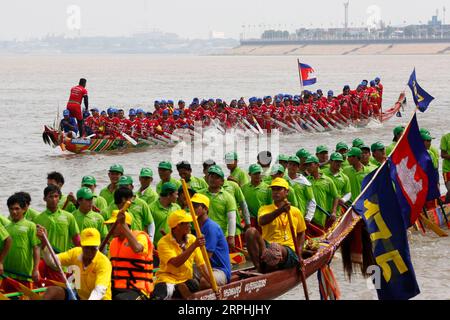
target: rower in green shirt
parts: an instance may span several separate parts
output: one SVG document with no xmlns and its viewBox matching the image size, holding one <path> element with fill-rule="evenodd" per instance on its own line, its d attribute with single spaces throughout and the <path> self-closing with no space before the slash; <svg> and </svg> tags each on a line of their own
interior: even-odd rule
<svg viewBox="0 0 450 320">
<path fill-rule="evenodd" d="M 355 138 L 352 142 L 352 147 L 362 148 L 360 147 L 364 145 L 365 145 L 364 141 L 360 138 Z"/>
<path fill-rule="evenodd" d="M 306 171 L 306 167 L 305 162 L 308 157 L 311 156 L 311 153 L 305 149 L 303 148 L 302 148 L 296 152 L 296 156 L 299 159 L 300 163 L 297 173 L 304 175 L 307 175 Z M 284 178 L 289 182 L 289 178 L 287 173 Z M 288 160 L 289 163 L 289 159 L 292 157 L 289 157 Z M 287 167 L 284 169 L 288 169 Z"/>
<path fill-rule="evenodd" d="M 156 248 L 160 239 L 166 234 L 170 233 L 170 229 L 167 221 L 169 214 L 177 210 L 181 209 L 177 202 L 178 190 L 176 184 L 169 182 L 167 182 L 162 185 L 160 194 L 159 199 L 154 202 L 150 205 L 150 209 L 152 213 L 155 223 L 155 231 L 153 243 Z"/>
<path fill-rule="evenodd" d="M 274 166 L 273 165 L 270 172 L 270 176 L 269 178 L 265 178 L 264 181 L 267 185 L 270 185 L 272 181 L 273 177 L 272 178 L 274 167 L 276 164 L 281 165 L 283 168 L 283 173 L 286 173 L 285 176 L 283 176 L 281 177 L 287 180 L 287 169 L 288 164 L 289 156 L 285 154 L 279 154 L 278 159 L 277 157 L 277 162 Z"/>
<path fill-rule="evenodd" d="M 169 182 L 174 183 L 176 187 L 176 191 L 181 186 L 181 182 L 171 176 L 172 172 L 172 166 L 171 162 L 163 161 L 159 163 L 158 168 L 158 173 L 161 180 L 158 183 L 156 187 L 156 191 L 159 195 L 161 193 L 163 184 Z"/>
<path fill-rule="evenodd" d="M 110 184 L 104 188 L 100 191 L 100 196 L 102 196 L 106 201 L 108 205 L 110 205 L 115 202 L 114 201 L 114 193 L 117 188 L 117 184 L 120 178 L 124 173 L 124 168 L 119 164 L 113 164 L 110 168 L 108 174 L 108 176 L 110 180 Z"/>
<path fill-rule="evenodd" d="M 17 192 L 16 194 L 25 199 L 26 205 L 26 210 L 24 215 L 25 219 L 30 220 L 28 221 L 33 221 L 33 220 L 39 213 L 38 211 L 30 207 L 31 201 L 31 197 L 29 193 L 25 192 Z"/>
<path fill-rule="evenodd" d="M 349 148 L 345 142 L 338 142 L 336 145 L 335 151 L 340 153 L 343 157 L 344 160 L 342 164 L 342 169 L 350 165 L 347 159 L 347 153 L 349 149 Z"/>
<path fill-rule="evenodd" d="M 423 140 L 425 143 L 426 148 L 432 159 L 434 167 L 438 170 L 439 164 L 439 153 L 438 149 L 434 147 L 431 143 L 433 138 L 434 139 L 436 138 L 432 137 L 430 131 L 424 128 L 420 128 L 419 131 Z"/>
<path fill-rule="evenodd" d="M 178 163 L 177 163 L 176 167 L 179 174 L 180 178 L 185 180 L 188 187 L 196 192 L 203 189 L 207 188 L 208 186 L 207 182 L 203 179 L 192 176 L 192 169 L 190 163 L 186 161 L 182 161 Z"/>
<path fill-rule="evenodd" d="M 61 196 L 58 205 L 58 207 L 68 212 L 72 212 L 76 209 L 75 204 L 76 200 L 72 193 L 65 195 L 61 193 Z M 50 172 L 47 176 L 47 185 L 54 185 L 60 188 L 60 189 L 62 193 L 62 189 L 65 182 L 63 175 L 61 173 L 54 171 L 55 172 Z"/>
<path fill-rule="evenodd" d="M 330 167 L 322 171 L 324 175 L 325 175 L 331 178 L 336 187 L 337 192 L 340 199 L 339 202 L 344 205 L 351 197 L 351 188 L 349 178 L 343 173 L 341 168 L 343 160 L 343 158 L 341 154 L 337 152 L 331 154 L 330 159 Z M 339 209 L 337 212 L 337 216 L 339 216 Z"/>
<path fill-rule="evenodd" d="M 450 203 L 450 133 L 447 133 L 441 137 L 440 145 L 441 155 L 441 156 L 443 160 L 442 164 L 442 168 L 444 180 L 445 185 L 447 189 L 446 199 L 446 203 Z"/>
<path fill-rule="evenodd" d="M 85 187 L 89 188 L 92 192 L 94 196 L 93 205 L 93 211 L 99 213 L 106 209 L 108 205 L 106 199 L 99 195 L 95 194 L 96 185 L 96 181 L 95 177 L 91 176 L 84 176 L 82 179 L 81 183 L 81 187 Z"/>
<path fill-rule="evenodd" d="M 361 147 L 360 145 L 361 153 L 361 158 L 360 160 L 363 165 L 372 171 L 378 168 L 377 167 L 376 165 L 372 163 L 371 150 L 371 148 L 370 147 L 366 145 L 362 145 Z"/>
<path fill-rule="evenodd" d="M 2 223 L 0 223 L 0 276 L 4 274 L 4 261 L 11 247 L 12 243 L 12 239 L 8 232 Z M 2 217 L 1 213 L 0 217 Z"/>
<path fill-rule="evenodd" d="M 389 156 L 402 135 L 405 129 L 405 127 L 403 126 L 398 126 L 393 129 L 393 135 L 394 135 L 392 143 L 386 147 L 386 155 Z"/>
<path fill-rule="evenodd" d="M 277 178 L 282 178 L 286 180 L 287 181 L 289 181 L 289 179 L 287 171 L 283 166 L 279 164 L 275 164 L 271 169 L 271 179 L 270 183 Z M 292 206 L 298 207 L 298 202 L 297 197 L 294 190 L 290 184 L 287 198 L 289 202 Z M 268 197 L 268 201 L 264 205 L 268 205 L 272 204 L 272 189 L 270 188 L 270 184 L 269 185 L 268 183 L 269 192 Z"/>
<path fill-rule="evenodd" d="M 44 190 L 44 200 L 46 203 L 46 209 L 32 221 L 37 224 L 38 235 L 46 231 L 50 243 L 56 253 L 64 252 L 76 246 L 80 246 L 79 228 L 72 214 L 59 208 L 58 205 L 61 195 L 60 189 L 54 185 L 49 185 Z"/>
<path fill-rule="evenodd" d="M 386 153 L 384 144 L 380 141 L 373 143 L 371 146 L 372 157 L 369 161 L 377 168 L 381 166 L 381 164 L 385 162 L 387 158 L 386 157 Z"/>
<path fill-rule="evenodd" d="M 35 224 L 24 217 L 26 210 L 26 201 L 24 196 L 17 193 L 8 198 L 7 203 L 11 219 L 11 223 L 5 228 L 11 237 L 12 243 L 9 251 L 4 260 L 3 268 L 6 275 L 17 280 L 31 282 L 31 281 L 38 282 L 40 277 L 38 269 L 40 260 L 40 251 L 39 246 L 40 242 L 37 236 L 37 229 Z"/>
<path fill-rule="evenodd" d="M 324 168 L 329 168 L 329 155 L 327 146 L 323 145 L 319 145 L 316 149 L 316 156 L 319 161 L 320 169 L 321 170 L 326 169 Z"/>
<path fill-rule="evenodd" d="M 360 162 L 361 156 L 361 149 L 354 147 L 352 147 L 348 153 L 348 160 L 351 165 L 343 169 L 344 174 L 348 176 L 350 182 L 352 198 L 351 199 L 352 201 L 356 199 L 356 197 L 360 194 L 361 190 L 362 182 L 365 176 L 371 172 L 370 168 L 366 167 Z"/>
<path fill-rule="evenodd" d="M 152 169 L 148 168 L 142 168 L 139 175 L 140 187 L 136 193 L 136 196 L 143 200 L 149 205 L 150 205 L 155 201 L 158 199 L 158 195 L 155 190 L 151 187 L 151 183 L 153 182 L 153 173 Z"/>
<path fill-rule="evenodd" d="M 238 166 L 238 156 L 236 152 L 230 152 L 226 154 L 225 155 L 225 161 L 226 165 L 230 172 L 230 176 L 226 180 L 231 180 L 236 182 L 241 187 L 249 182 L 249 178 L 246 172 L 240 168 Z"/>
<path fill-rule="evenodd" d="M 94 228 L 98 230 L 102 239 L 104 239 L 108 232 L 102 216 L 98 213 L 93 211 L 93 205 L 94 195 L 90 188 L 83 187 L 77 191 L 77 195 L 78 209 L 72 213 L 77 223 L 80 232 L 87 228 Z"/>
</svg>

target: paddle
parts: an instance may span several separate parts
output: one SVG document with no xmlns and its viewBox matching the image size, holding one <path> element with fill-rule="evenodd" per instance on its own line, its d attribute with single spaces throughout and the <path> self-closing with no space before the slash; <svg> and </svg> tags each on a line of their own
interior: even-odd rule
<svg viewBox="0 0 450 320">
<path fill-rule="evenodd" d="M 102 242 L 99 248 L 99 251 L 102 252 L 109 241 L 109 240 L 118 224 L 117 220 L 116 220 L 109 231 L 105 238 Z M 131 201 L 127 201 L 119 212 L 118 215 L 121 213 L 125 213 L 126 210 L 130 207 L 131 203 Z"/>
<path fill-rule="evenodd" d="M 0 277 L 4 279 L 3 281 L 9 281 L 12 285 L 16 287 L 17 290 L 22 291 L 25 295 L 29 297 L 33 300 L 41 300 L 41 297 L 36 293 L 32 291 L 32 290 L 13 278 L 2 275 Z"/>
<path fill-rule="evenodd" d="M 448 235 L 447 233 L 438 226 L 431 221 L 422 213 L 421 213 L 419 217 L 420 220 L 426 225 L 434 232 L 439 236 L 442 237 L 447 237 Z"/>
<path fill-rule="evenodd" d="M 197 236 L 197 237 L 201 237 L 202 235 L 197 219 L 197 217 L 193 206 L 191 200 L 186 182 L 184 179 L 181 179 L 182 186 L 183 192 L 191 214 L 194 226 Z M 205 245 L 204 245 L 202 246 L 201 247 L 201 251 L 207 267 L 210 277 L 210 282 L 213 290 L 216 294 L 219 293 L 217 284 L 213 274 L 212 268 L 208 253 L 207 253 Z"/>
<path fill-rule="evenodd" d="M 288 219 L 290 230 L 296 253 L 298 258 L 300 275 L 302 283 L 303 290 L 305 297 L 306 300 L 309 300 L 308 288 L 307 287 L 305 273 L 304 275 L 303 268 L 304 264 L 301 255 L 300 249 L 298 245 L 297 238 L 297 234 L 296 236 L 290 212 L 286 212 Z"/>
<path fill-rule="evenodd" d="M 120 132 L 121 135 L 129 142 L 134 146 L 136 146 L 138 143 L 134 139 L 124 132 Z"/>
</svg>

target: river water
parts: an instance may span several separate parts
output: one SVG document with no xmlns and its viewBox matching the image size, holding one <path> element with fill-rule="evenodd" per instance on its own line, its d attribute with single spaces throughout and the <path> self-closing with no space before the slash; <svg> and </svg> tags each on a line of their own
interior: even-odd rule
<svg viewBox="0 0 450 320">
<path fill-rule="evenodd" d="M 174 163 L 182 160 L 176 150 L 168 148 L 148 149 L 132 152 L 115 152 L 107 154 L 85 155 L 66 154 L 43 143 L 41 136 L 44 124 L 52 124 L 58 109 L 62 112 L 67 101 L 70 87 L 77 84 L 79 77 L 87 77 L 90 105 L 105 109 L 112 105 L 124 108 L 139 107 L 151 111 L 154 99 L 182 99 L 189 103 L 193 97 L 227 99 L 288 93 L 295 94 L 300 90 L 295 58 L 283 56 L 230 57 L 224 56 L 69 55 L 2 55 L 0 59 L 0 147 L 2 151 L 1 169 L 3 178 L 0 187 L 0 212 L 7 214 L 6 198 L 14 192 L 22 190 L 31 193 L 33 207 L 40 210 L 44 208 L 42 192 L 46 184 L 46 174 L 52 170 L 60 171 L 67 180 L 62 192 L 76 192 L 83 174 L 95 175 L 99 189 L 108 183 L 107 170 L 112 163 L 121 163 L 137 183 L 140 167 L 149 166 L 155 171 L 155 183 L 159 180 L 155 170 L 159 161 L 170 160 Z M 418 116 L 419 126 L 428 128 L 436 139 L 432 145 L 439 147 L 440 136 L 449 131 L 450 107 L 449 82 L 450 56 L 308 56 L 301 60 L 317 69 L 318 83 L 310 89 L 322 88 L 325 93 L 329 88 L 339 93 L 345 83 L 354 87 L 363 79 L 372 79 L 379 75 L 384 86 L 383 108 L 388 108 L 395 102 L 400 92 L 405 89 L 410 74 L 415 66 L 419 84 L 436 98 L 427 112 Z M 450 269 L 447 257 L 450 240 L 436 238 L 428 232 L 426 236 L 412 235 L 411 240 L 412 259 L 422 293 L 416 298 L 425 299 L 445 299 L 450 297 Z M 379 139 L 388 145 L 392 138 L 392 129 L 399 124 L 406 125 L 412 113 L 411 94 L 406 92 L 410 103 L 401 118 L 395 117 L 382 125 L 374 123 L 365 128 L 316 134 L 280 136 L 278 141 L 272 142 L 271 152 L 293 154 L 302 146 L 313 152 L 318 144 L 326 144 L 331 150 L 340 139 L 350 144 L 355 137 L 360 137 L 369 145 Z M 372 299 L 376 297 L 375 292 L 368 289 L 365 281 L 356 274 L 350 284 L 344 279 L 340 260 L 336 258 L 333 263 L 335 273 L 341 288 L 343 299 Z M 206 145 L 198 145 L 183 159 L 192 161 L 194 175 L 201 175 L 202 154 L 207 159 L 212 154 L 218 162 L 222 162 L 224 148 L 222 142 L 216 141 Z M 239 147 L 243 168 L 254 162 L 259 148 L 253 141 L 243 143 L 242 139 L 232 135 L 225 145 Z M 308 281 L 312 298 L 318 299 L 317 281 L 314 275 Z M 303 299 L 298 288 L 281 297 L 283 299 Z"/>
</svg>

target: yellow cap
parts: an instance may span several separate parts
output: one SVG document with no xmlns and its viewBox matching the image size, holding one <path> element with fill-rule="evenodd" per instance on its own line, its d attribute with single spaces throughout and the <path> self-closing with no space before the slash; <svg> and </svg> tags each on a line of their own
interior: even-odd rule
<svg viewBox="0 0 450 320">
<path fill-rule="evenodd" d="M 281 178 L 276 178 L 274 179 L 273 179 L 270 185 L 270 187 L 282 187 L 286 189 L 289 189 L 289 185 L 287 181 L 285 179 Z"/>
<path fill-rule="evenodd" d="M 119 211 L 120 210 L 113 210 L 110 219 L 104 222 L 106 224 L 112 224 L 116 222 Z M 131 225 L 133 219 L 130 213 L 126 212 L 125 213 L 125 221 L 127 225 Z"/>
<path fill-rule="evenodd" d="M 185 210 L 179 209 L 181 210 L 177 210 L 171 213 L 168 218 L 168 224 L 171 229 L 175 228 L 178 224 L 186 222 L 191 222 L 193 221 L 191 216 L 187 214 Z"/>
<path fill-rule="evenodd" d="M 193 203 L 197 203 L 204 204 L 208 209 L 210 204 L 210 199 L 205 195 L 199 193 L 195 193 L 191 200 Z"/>
<path fill-rule="evenodd" d="M 101 239 L 100 234 L 98 230 L 94 228 L 87 228 L 82 231 L 80 235 L 81 241 L 81 246 L 99 246 L 101 242 Z"/>
</svg>

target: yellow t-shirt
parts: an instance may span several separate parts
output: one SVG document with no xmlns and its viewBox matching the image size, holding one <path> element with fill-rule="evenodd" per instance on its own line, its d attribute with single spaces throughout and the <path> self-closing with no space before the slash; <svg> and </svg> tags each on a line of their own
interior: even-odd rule
<svg viewBox="0 0 450 320">
<path fill-rule="evenodd" d="M 288 246 L 294 250 L 295 250 L 294 244 L 291 233 L 289 223 L 288 217 L 286 213 L 283 213 L 275 219 L 270 223 L 266 225 L 261 226 L 263 239 L 269 242 L 275 242 L 281 244 L 279 245 Z M 306 227 L 304 219 L 299 209 L 295 207 L 291 206 L 290 212 L 291 214 L 294 230 L 296 234 L 300 233 L 306 230 Z M 277 209 L 277 207 L 274 203 L 270 205 L 266 205 L 261 207 L 258 212 L 258 221 L 263 216 L 271 213 Z"/>
<path fill-rule="evenodd" d="M 73 265 L 78 267 L 80 271 L 80 288 L 77 290 L 78 294 L 82 300 L 87 300 L 96 286 L 98 285 L 106 287 L 107 290 L 103 300 L 111 300 L 111 281 L 112 265 L 108 258 L 100 252 L 97 253 L 90 265 L 84 268 L 82 261 L 82 247 L 77 247 L 57 255 L 62 265 L 67 267 Z"/>
<path fill-rule="evenodd" d="M 184 252 L 170 232 L 159 240 L 157 248 L 160 261 L 159 269 L 156 274 L 156 283 L 163 282 L 175 284 L 181 283 L 193 278 L 193 269 L 194 261 L 198 268 L 206 263 L 205 262 L 202 256 L 200 248 L 196 248 L 194 251 L 184 264 L 177 268 L 174 266 L 168 263 L 171 259 L 180 255 Z M 186 248 L 190 247 L 195 242 L 196 238 L 193 234 L 188 234 L 188 238 Z"/>
</svg>

